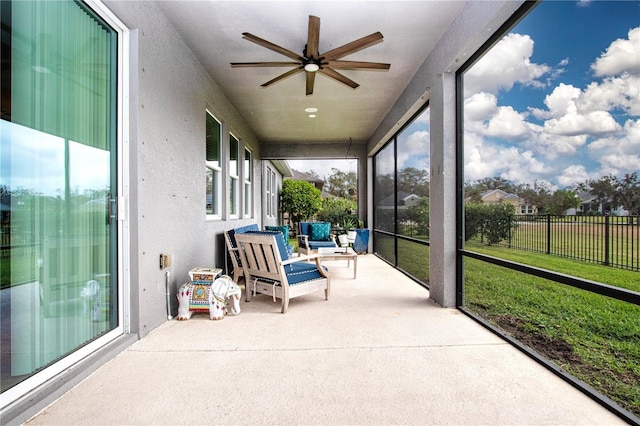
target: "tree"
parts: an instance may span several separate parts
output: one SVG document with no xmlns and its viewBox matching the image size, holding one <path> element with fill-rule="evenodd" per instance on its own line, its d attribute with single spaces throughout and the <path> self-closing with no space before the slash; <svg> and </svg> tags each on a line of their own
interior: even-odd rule
<svg viewBox="0 0 640 426">
<path fill-rule="evenodd" d="M 487 244 L 492 245 L 508 239 L 511 234 L 511 230 L 515 227 L 513 216 L 515 212 L 515 208 L 512 204 L 506 203 L 489 204 L 475 203 L 470 203 L 465 205 L 465 241 L 480 236 L 481 240 L 486 237 Z"/>
<path fill-rule="evenodd" d="M 357 210 L 357 203 L 353 200 L 342 198 L 331 198 L 327 197 L 322 199 L 322 207 L 317 216 L 319 220 L 330 222 L 347 229 L 357 226 L 357 215 L 354 214 Z"/>
<path fill-rule="evenodd" d="M 527 184 L 519 185 L 516 189 L 518 195 L 525 200 L 525 203 L 529 205 L 534 206 L 537 212 L 542 213 L 547 205 L 549 205 L 551 196 L 551 190 L 552 188 L 550 184 L 544 181 L 539 181 L 535 180 L 533 186 Z"/>
<path fill-rule="evenodd" d="M 325 184 L 324 188 L 326 192 L 341 198 L 351 198 L 349 190 L 357 188 L 357 175 L 354 171 L 345 172 L 336 168 L 332 168 L 332 174 L 328 177 L 325 178 Z"/>
<path fill-rule="evenodd" d="M 408 208 L 407 217 L 408 220 L 415 224 L 416 230 L 419 236 L 424 236 L 424 238 L 428 240 L 429 236 L 429 213 L 430 215 L 429 204 L 430 200 L 429 197 L 421 197 L 415 205 Z"/>
<path fill-rule="evenodd" d="M 598 180 L 589 180 L 584 184 L 580 185 L 581 188 L 587 190 L 596 198 L 596 202 L 603 204 L 609 204 L 611 208 L 622 207 L 633 215 L 640 213 L 640 182 L 638 172 L 627 174 L 621 179 L 611 174 L 602 177 Z"/>
<path fill-rule="evenodd" d="M 545 207 L 545 209 L 548 213 L 556 215 L 564 215 L 568 209 L 577 207 L 579 204 L 579 200 L 575 191 L 568 189 L 562 189 L 554 192 L 549 199 L 548 203 Z"/>
<path fill-rule="evenodd" d="M 299 222 L 313 217 L 320 209 L 322 205 L 321 193 L 311 182 L 286 179 L 283 183 L 281 194 L 281 210 L 288 213 L 290 219 L 296 228 Z"/>
<path fill-rule="evenodd" d="M 398 180 L 397 185 L 398 191 L 403 191 L 410 194 L 415 194 L 424 197 L 429 197 L 429 174 L 428 170 L 413 168 L 415 167 L 406 167 L 398 170 Z"/>
</svg>

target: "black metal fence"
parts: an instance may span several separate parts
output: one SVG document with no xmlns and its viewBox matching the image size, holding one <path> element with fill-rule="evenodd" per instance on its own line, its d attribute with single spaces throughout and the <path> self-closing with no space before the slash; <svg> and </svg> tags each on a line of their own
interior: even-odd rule
<svg viewBox="0 0 640 426">
<path fill-rule="evenodd" d="M 495 244 L 499 246 L 544 253 L 631 270 L 640 271 L 640 216 L 598 216 L 514 215 L 509 226 L 509 235 L 507 239 Z M 481 234 L 479 238 L 482 242 L 483 238 Z"/>
</svg>

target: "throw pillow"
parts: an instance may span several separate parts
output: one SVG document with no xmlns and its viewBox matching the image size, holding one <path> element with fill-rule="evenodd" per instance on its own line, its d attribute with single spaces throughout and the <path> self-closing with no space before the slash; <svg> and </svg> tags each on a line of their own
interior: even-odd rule
<svg viewBox="0 0 640 426">
<path fill-rule="evenodd" d="M 317 222 L 315 223 L 311 223 L 311 227 L 310 240 L 313 241 L 330 241 L 330 236 L 331 224 L 327 222 Z"/>
</svg>

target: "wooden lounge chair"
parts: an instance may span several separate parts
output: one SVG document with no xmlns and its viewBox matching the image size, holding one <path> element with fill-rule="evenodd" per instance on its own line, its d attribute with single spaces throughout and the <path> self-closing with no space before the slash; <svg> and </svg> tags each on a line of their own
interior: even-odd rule
<svg viewBox="0 0 640 426">
<path fill-rule="evenodd" d="M 297 236 L 298 244 L 298 254 L 310 254 L 322 247 L 338 247 L 331 233 L 331 224 L 328 222 L 300 222 L 298 225 L 298 232 Z"/>
<path fill-rule="evenodd" d="M 242 266 L 241 258 L 238 249 L 235 237 L 238 234 L 251 231 L 258 231 L 259 229 L 257 224 L 252 224 L 238 228 L 223 231 L 228 252 L 233 265 L 233 280 L 235 283 L 239 283 L 239 279 L 244 277 L 244 272 Z"/>
<path fill-rule="evenodd" d="M 318 291 L 324 290 L 326 300 L 328 300 L 330 291 L 330 278 L 325 269 L 321 266 L 317 255 L 289 258 L 281 232 L 260 231 L 236 234 L 235 238 L 238 246 L 245 278 L 245 289 L 246 301 L 250 302 L 252 296 L 258 293 L 271 295 L 275 301 L 277 297 L 282 300 L 281 312 L 286 313 L 290 299 Z M 307 262 L 314 259 L 316 262 Z"/>
</svg>

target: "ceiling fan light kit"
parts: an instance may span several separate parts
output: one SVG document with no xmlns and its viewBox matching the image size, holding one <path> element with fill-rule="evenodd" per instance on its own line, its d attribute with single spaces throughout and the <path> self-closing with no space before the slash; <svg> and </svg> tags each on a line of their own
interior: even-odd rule
<svg viewBox="0 0 640 426">
<path fill-rule="evenodd" d="M 231 63 L 231 67 L 295 67 L 260 86 L 267 87 L 281 80 L 304 71 L 306 75 L 306 95 L 313 95 L 315 75 L 319 73 L 355 89 L 360 86 L 352 80 L 336 71 L 335 69 L 352 70 L 386 70 L 390 69 L 390 64 L 373 62 L 351 61 L 342 61 L 338 59 L 384 41 L 381 33 L 377 32 L 353 41 L 324 53 L 320 54 L 318 50 L 319 46 L 320 18 L 313 16 L 309 16 L 309 21 L 307 43 L 301 55 L 249 33 L 243 33 L 244 38 L 266 48 L 281 54 L 296 62 L 253 62 Z"/>
</svg>

